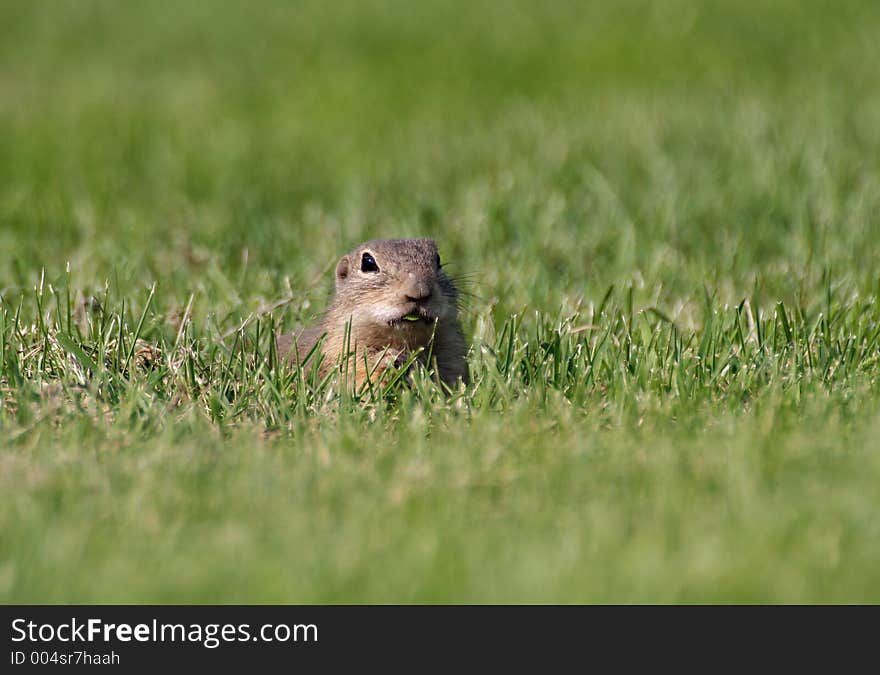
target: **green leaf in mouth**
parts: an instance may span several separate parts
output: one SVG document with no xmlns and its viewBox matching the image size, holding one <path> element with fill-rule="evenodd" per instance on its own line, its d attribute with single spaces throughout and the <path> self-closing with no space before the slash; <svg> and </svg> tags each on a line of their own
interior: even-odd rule
<svg viewBox="0 0 880 675">
<path fill-rule="evenodd" d="M 418 321 L 422 318 L 418 315 L 407 315 L 401 318 L 404 318 L 402 319 L 407 321 L 414 322 Z"/>
</svg>

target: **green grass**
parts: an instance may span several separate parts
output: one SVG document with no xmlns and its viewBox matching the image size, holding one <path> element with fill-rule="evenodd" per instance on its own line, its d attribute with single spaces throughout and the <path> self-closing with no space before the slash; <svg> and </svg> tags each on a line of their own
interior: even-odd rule
<svg viewBox="0 0 880 675">
<path fill-rule="evenodd" d="M 206 3 L 3 2 L 0 13 L 0 602 L 529 602 L 880 601 L 880 68 L 880 7 L 874 2 L 510 2 Z M 420 372 L 411 384 L 357 394 L 277 367 L 267 358 L 275 332 L 314 321 L 327 301 L 335 259 L 363 239 L 407 235 L 434 236 L 451 272 L 462 277 L 472 385 L 447 398 Z"/>
</svg>

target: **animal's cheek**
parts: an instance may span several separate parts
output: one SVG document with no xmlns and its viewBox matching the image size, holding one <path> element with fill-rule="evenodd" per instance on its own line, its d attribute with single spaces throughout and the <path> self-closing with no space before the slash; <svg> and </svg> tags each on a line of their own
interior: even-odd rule
<svg viewBox="0 0 880 675">
<path fill-rule="evenodd" d="M 446 303 L 441 302 L 437 302 L 432 305 L 431 310 L 434 315 L 439 319 L 437 320 L 443 320 L 448 318 L 450 314 L 450 310 Z"/>
<path fill-rule="evenodd" d="M 370 305 L 361 307 L 361 313 L 365 323 L 384 323 L 399 318 L 400 311 L 397 307 L 390 303 L 382 303 L 372 302 Z"/>
</svg>

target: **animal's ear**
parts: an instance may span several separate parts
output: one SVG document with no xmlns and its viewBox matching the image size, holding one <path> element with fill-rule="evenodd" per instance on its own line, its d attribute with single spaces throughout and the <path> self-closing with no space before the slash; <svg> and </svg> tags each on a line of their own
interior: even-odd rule
<svg viewBox="0 0 880 675">
<path fill-rule="evenodd" d="M 350 258 L 346 255 L 341 258 L 338 263 L 336 267 L 336 278 L 337 282 L 341 281 L 347 278 L 349 274 L 350 268 Z"/>
</svg>

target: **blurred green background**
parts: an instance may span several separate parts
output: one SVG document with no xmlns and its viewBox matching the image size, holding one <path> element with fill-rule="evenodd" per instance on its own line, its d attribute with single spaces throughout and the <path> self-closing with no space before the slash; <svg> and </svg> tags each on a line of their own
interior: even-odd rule
<svg viewBox="0 0 880 675">
<path fill-rule="evenodd" d="M 880 314 L 880 2 L 774 0 L 565 1 L 148 2 L 1 0 L 0 5 L 0 294 L 4 302 L 0 473 L 0 599 L 19 601 L 534 601 L 877 600 L 880 596 L 878 329 Z M 477 383 L 464 408 L 413 398 L 374 419 L 361 409 L 301 409 L 268 439 L 262 409 L 222 425 L 204 400 L 174 396 L 169 372 L 119 379 L 119 399 L 58 404 L 39 344 L 45 308 L 36 306 L 34 287 L 70 288 L 75 300 L 97 295 L 133 329 L 152 283 L 158 283 L 142 337 L 170 346 L 191 295 L 197 349 L 213 358 L 232 343 L 219 335 L 272 301 L 291 299 L 275 316 L 284 328 L 315 319 L 326 301 L 334 259 L 366 238 L 433 235 L 451 272 L 468 278 L 464 321 Z M 792 351 L 748 348 L 738 326 L 717 339 L 718 361 L 745 362 L 735 388 L 694 379 L 712 332 L 746 297 L 759 328 L 781 301 L 803 329 Z M 559 350 L 596 348 L 591 332 L 571 333 L 572 318 L 611 325 L 605 375 L 523 376 L 541 326 L 553 324 Z M 659 315 L 679 361 L 656 369 L 633 324 L 648 337 Z M 522 318 L 506 372 L 494 362 L 513 314 Z M 230 377 L 244 389 L 260 379 L 242 370 L 206 383 L 224 394 Z M 609 317 L 593 315 L 613 284 Z M 20 302 L 24 333 L 11 327 Z"/>
<path fill-rule="evenodd" d="M 728 289 L 735 302 L 759 269 L 774 292 L 791 292 L 792 279 L 826 265 L 867 273 L 877 266 L 877 179 L 880 138 L 878 7 L 874 2 L 426 2 L 342 2 L 215 2 L 209 3 L 7 2 L 0 23 L 0 195 L 2 288 L 31 288 L 41 270 L 58 275 L 69 260 L 80 284 L 99 283 L 112 274 L 187 295 L 194 270 L 238 280 L 246 248 L 253 291 L 277 294 L 283 274 L 302 286 L 342 252 L 366 237 L 419 234 L 437 236 L 447 258 L 513 307 L 528 303 L 552 309 L 563 294 L 578 295 L 639 273 L 678 297 L 703 284 Z"/>
</svg>

